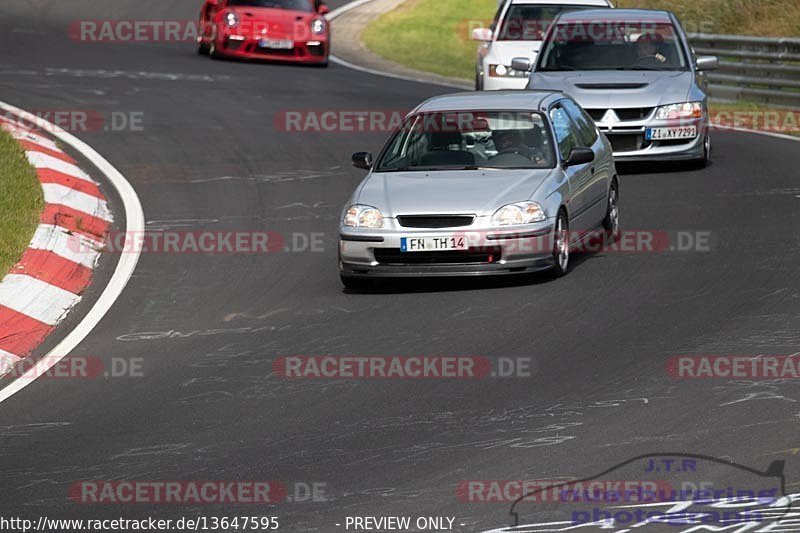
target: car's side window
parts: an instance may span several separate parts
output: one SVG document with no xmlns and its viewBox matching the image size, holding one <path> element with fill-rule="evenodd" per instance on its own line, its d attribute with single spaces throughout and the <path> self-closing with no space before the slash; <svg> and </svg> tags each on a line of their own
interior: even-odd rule
<svg viewBox="0 0 800 533">
<path fill-rule="evenodd" d="M 561 102 L 564 108 L 577 127 L 578 137 L 583 147 L 592 147 L 599 137 L 593 119 L 574 102 L 566 99 Z"/>
<path fill-rule="evenodd" d="M 579 143 L 572 122 L 561 104 L 558 104 L 550 109 L 550 116 L 556 136 L 556 142 L 562 159 L 566 160 L 574 147 L 578 147 Z"/>
</svg>

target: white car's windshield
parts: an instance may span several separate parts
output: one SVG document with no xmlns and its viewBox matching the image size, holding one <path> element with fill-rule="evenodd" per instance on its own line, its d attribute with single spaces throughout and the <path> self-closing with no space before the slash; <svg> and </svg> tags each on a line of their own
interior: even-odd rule
<svg viewBox="0 0 800 533">
<path fill-rule="evenodd" d="M 552 30 L 543 46 L 538 71 L 591 70 L 687 70 L 687 61 L 681 45 L 680 37 L 671 23 L 628 22 L 583 22 L 556 25 Z"/>
<path fill-rule="evenodd" d="M 377 172 L 396 171 L 456 170 L 486 168 L 552 168 L 554 164 L 553 148 L 546 122 L 541 114 L 528 111 L 495 111 L 485 112 L 472 111 L 468 112 L 447 112 L 423 114 L 411 117 L 400 131 L 396 133 L 389 143 L 376 167 Z"/>
<path fill-rule="evenodd" d="M 555 18 L 561 13 L 568 10 L 581 10 L 590 8 L 592 6 L 549 5 L 517 4 L 509 7 L 497 35 L 497 41 L 541 41 Z"/>
</svg>

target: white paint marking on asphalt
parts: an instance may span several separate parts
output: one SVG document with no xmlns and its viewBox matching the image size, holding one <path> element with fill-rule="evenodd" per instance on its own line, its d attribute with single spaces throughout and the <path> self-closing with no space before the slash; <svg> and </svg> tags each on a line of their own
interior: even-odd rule
<svg viewBox="0 0 800 533">
<path fill-rule="evenodd" d="M 46 355 L 17 379 L 0 391 L 0 403 L 24 389 L 65 357 L 81 342 L 85 339 L 103 318 L 124 290 L 136 267 L 141 253 L 135 249 L 131 253 L 121 254 L 112 277 L 92 308 L 76 327 Z M 93 164 L 106 176 L 117 191 L 122 200 L 126 221 L 126 240 L 145 231 L 144 215 L 140 201 L 133 187 L 116 168 L 86 143 L 53 124 L 9 104 L 0 101 L 0 109 L 36 123 L 41 128 L 52 132 L 57 139 L 77 150 Z"/>
<path fill-rule="evenodd" d="M 100 255 L 99 249 L 103 244 L 79 234 L 70 234 L 67 229 L 53 225 L 40 224 L 37 228 L 29 248 L 49 251 L 72 262 L 88 268 L 94 268 Z"/>
<path fill-rule="evenodd" d="M 106 201 L 99 198 L 56 183 L 43 183 L 42 187 L 44 194 L 45 203 L 63 205 L 78 210 L 94 217 L 103 219 L 110 222 L 114 220 L 108 208 Z"/>
<path fill-rule="evenodd" d="M 34 167 L 48 169 L 59 172 L 84 181 L 95 183 L 88 174 L 75 165 L 62 160 L 48 154 L 34 151 L 27 151 L 26 155 L 29 161 Z"/>
<path fill-rule="evenodd" d="M 80 301 L 81 297 L 48 283 L 26 275 L 16 274 L 7 274 L 0 285 L 0 304 L 17 312 L 51 326 L 55 326 L 62 318 L 67 311 Z"/>
</svg>

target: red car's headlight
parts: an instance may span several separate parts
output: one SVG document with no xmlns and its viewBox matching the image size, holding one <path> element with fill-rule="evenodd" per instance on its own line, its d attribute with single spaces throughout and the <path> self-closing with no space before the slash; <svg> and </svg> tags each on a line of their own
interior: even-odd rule
<svg viewBox="0 0 800 533">
<path fill-rule="evenodd" d="M 327 23 L 323 18 L 318 18 L 311 21 L 311 30 L 313 34 L 318 35 L 324 34 L 327 28 Z"/>
</svg>

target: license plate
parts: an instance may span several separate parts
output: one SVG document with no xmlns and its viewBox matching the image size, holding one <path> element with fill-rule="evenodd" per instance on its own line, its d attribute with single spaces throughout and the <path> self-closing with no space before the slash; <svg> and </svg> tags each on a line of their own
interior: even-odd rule
<svg viewBox="0 0 800 533">
<path fill-rule="evenodd" d="M 291 40 L 280 40 L 262 39 L 259 41 L 259 45 L 261 48 L 276 49 L 292 49 L 294 46 L 294 42 Z"/>
<path fill-rule="evenodd" d="M 431 237 L 405 237 L 401 238 L 401 252 L 447 251 L 452 250 L 468 250 L 468 245 L 464 236 L 433 236 Z"/>
<path fill-rule="evenodd" d="M 685 127 L 646 128 L 646 140 L 661 140 L 684 139 L 694 138 L 697 137 L 697 126 L 689 126 Z"/>
</svg>

